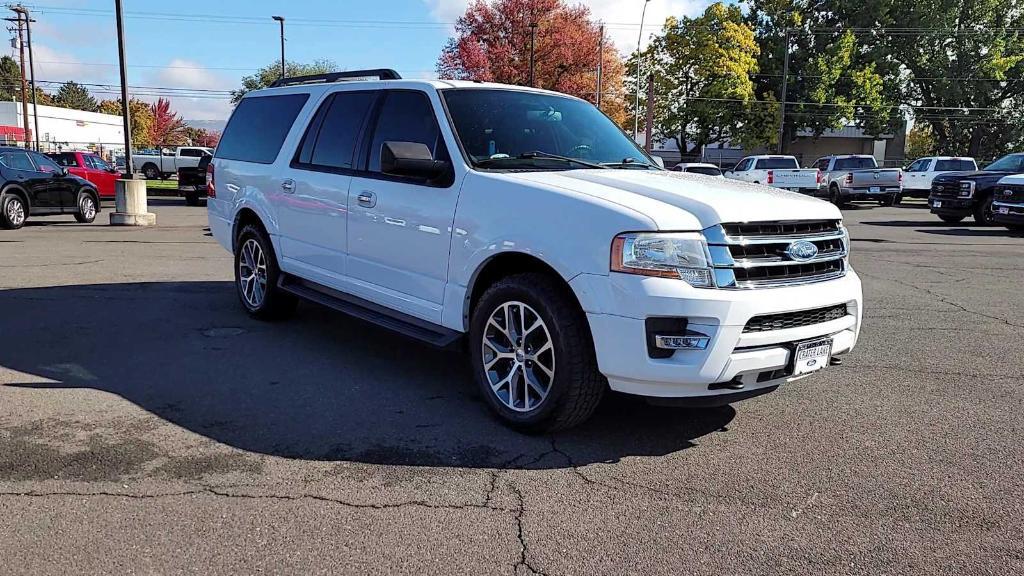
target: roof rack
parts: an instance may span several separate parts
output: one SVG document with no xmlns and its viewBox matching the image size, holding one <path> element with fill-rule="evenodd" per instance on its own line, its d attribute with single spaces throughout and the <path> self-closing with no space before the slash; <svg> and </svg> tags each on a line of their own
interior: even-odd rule
<svg viewBox="0 0 1024 576">
<path fill-rule="evenodd" d="M 393 69 L 370 69 L 366 70 L 356 70 L 282 78 L 274 82 L 271 86 L 273 88 L 279 87 L 305 84 L 326 83 L 332 83 L 345 80 L 365 79 L 394 80 L 398 80 L 402 77 Z"/>
</svg>

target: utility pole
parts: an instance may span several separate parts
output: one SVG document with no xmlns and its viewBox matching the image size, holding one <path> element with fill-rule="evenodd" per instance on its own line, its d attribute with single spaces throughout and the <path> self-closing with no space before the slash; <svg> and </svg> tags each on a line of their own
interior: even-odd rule
<svg viewBox="0 0 1024 576">
<path fill-rule="evenodd" d="M 538 26 L 536 22 L 532 22 L 529 26 L 531 31 L 530 44 L 529 76 L 529 87 L 535 87 L 535 54 L 536 32 Z"/>
<path fill-rule="evenodd" d="M 128 96 L 128 87 L 124 32 L 122 0 L 115 0 L 116 20 L 121 88 L 122 111 L 125 149 L 125 164 L 126 172 L 125 179 L 134 179 L 134 168 L 132 158 L 132 141 L 130 113 L 130 104 Z"/>
<path fill-rule="evenodd" d="M 282 16 L 272 16 L 272 19 L 279 22 L 280 26 L 280 48 L 281 52 L 280 71 L 280 77 L 281 79 L 285 78 L 286 74 L 285 45 L 285 34 L 284 30 L 285 18 Z"/>
<path fill-rule="evenodd" d="M 648 77 L 646 112 L 645 143 L 645 150 L 650 154 L 652 150 L 654 109 L 654 75 L 652 72 Z"/>
<path fill-rule="evenodd" d="M 30 149 L 30 140 L 29 138 L 30 128 L 28 112 L 27 93 L 28 89 L 27 85 L 25 63 L 24 25 L 20 12 L 17 19 L 7 19 L 5 20 L 17 23 L 17 40 L 19 49 L 20 59 L 21 87 L 20 86 L 21 95 L 22 113 L 25 147 Z"/>
<path fill-rule="evenodd" d="M 596 75 L 596 83 L 597 87 L 596 100 L 596 107 L 600 110 L 601 106 L 603 86 L 602 87 L 604 40 L 604 25 L 602 24 L 599 30 L 600 35 L 598 47 L 598 59 Z"/>
<path fill-rule="evenodd" d="M 785 48 L 784 65 L 781 92 L 780 111 L 780 120 L 778 138 L 777 151 L 780 155 L 784 153 L 784 149 L 786 105 L 788 84 L 788 76 L 790 57 L 790 37 L 791 29 L 787 28 L 784 34 Z"/>
<path fill-rule="evenodd" d="M 640 31 L 638 36 L 637 51 L 636 91 L 636 102 L 634 112 L 635 121 L 634 130 L 634 140 L 638 139 L 639 135 L 640 96 L 641 90 L 641 63 L 643 59 L 641 52 L 641 46 L 643 35 L 643 29 L 647 5 L 651 0 L 645 0 L 642 15 L 640 26 Z"/>
<path fill-rule="evenodd" d="M 32 47 L 31 22 L 33 21 L 27 8 L 20 4 L 10 8 L 15 12 L 24 17 L 27 36 L 29 62 L 30 84 L 32 96 L 33 111 L 35 151 L 40 151 L 38 110 L 37 97 L 37 91 L 35 82 L 33 50 Z"/>
</svg>

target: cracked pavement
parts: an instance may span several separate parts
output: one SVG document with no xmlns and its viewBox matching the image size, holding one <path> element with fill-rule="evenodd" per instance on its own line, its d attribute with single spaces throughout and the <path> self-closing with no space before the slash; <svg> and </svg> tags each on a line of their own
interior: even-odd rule
<svg viewBox="0 0 1024 576">
<path fill-rule="evenodd" d="M 111 573 L 634 574 L 1024 574 L 1024 452 L 1023 269 L 1024 237 L 1001 229 L 943 224 L 919 205 L 845 210 L 854 242 L 853 263 L 865 282 L 866 313 L 861 342 L 843 365 L 756 399 L 714 410 L 669 409 L 612 394 L 589 424 L 554 436 L 530 437 L 510 432 L 488 416 L 459 353 L 436 351 L 308 304 L 289 323 L 258 324 L 241 313 L 231 286 L 231 258 L 205 234 L 205 212 L 174 199 L 154 199 L 160 226 L 148 230 L 76 225 L 61 217 L 34 219 L 34 226 L 0 235 L 0 570 L 17 574 Z"/>
</svg>

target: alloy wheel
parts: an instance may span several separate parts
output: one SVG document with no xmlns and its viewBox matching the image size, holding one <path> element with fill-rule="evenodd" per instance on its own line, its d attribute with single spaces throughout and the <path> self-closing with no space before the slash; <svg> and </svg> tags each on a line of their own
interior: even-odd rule
<svg viewBox="0 0 1024 576">
<path fill-rule="evenodd" d="M 80 204 L 80 214 L 87 220 L 91 220 L 95 218 L 96 212 L 96 208 L 95 203 L 91 196 L 85 195 Z"/>
<path fill-rule="evenodd" d="M 510 301 L 500 305 L 490 314 L 482 339 L 482 356 L 483 368 L 492 392 L 504 406 L 517 412 L 529 412 L 539 407 L 547 397 L 551 389 L 555 372 L 555 352 L 550 332 L 538 313 L 531 307 L 519 301 Z"/>
<path fill-rule="evenodd" d="M 25 211 L 24 206 L 20 200 L 16 199 L 12 199 L 7 203 L 6 214 L 8 221 L 15 227 L 19 227 L 24 223 L 25 217 Z"/>
<path fill-rule="evenodd" d="M 258 309 L 263 303 L 266 291 L 267 276 L 266 257 L 257 239 L 250 238 L 243 244 L 239 261 L 239 288 L 246 303 L 253 309 Z"/>
</svg>

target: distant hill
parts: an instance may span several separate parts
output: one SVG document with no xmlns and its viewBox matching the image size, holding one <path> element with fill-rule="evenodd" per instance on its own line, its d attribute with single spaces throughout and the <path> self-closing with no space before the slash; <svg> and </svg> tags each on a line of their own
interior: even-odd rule
<svg viewBox="0 0 1024 576">
<path fill-rule="evenodd" d="M 185 120 L 185 123 L 189 126 L 200 129 L 204 129 L 208 131 L 223 131 L 227 121 L 219 120 Z"/>
</svg>

